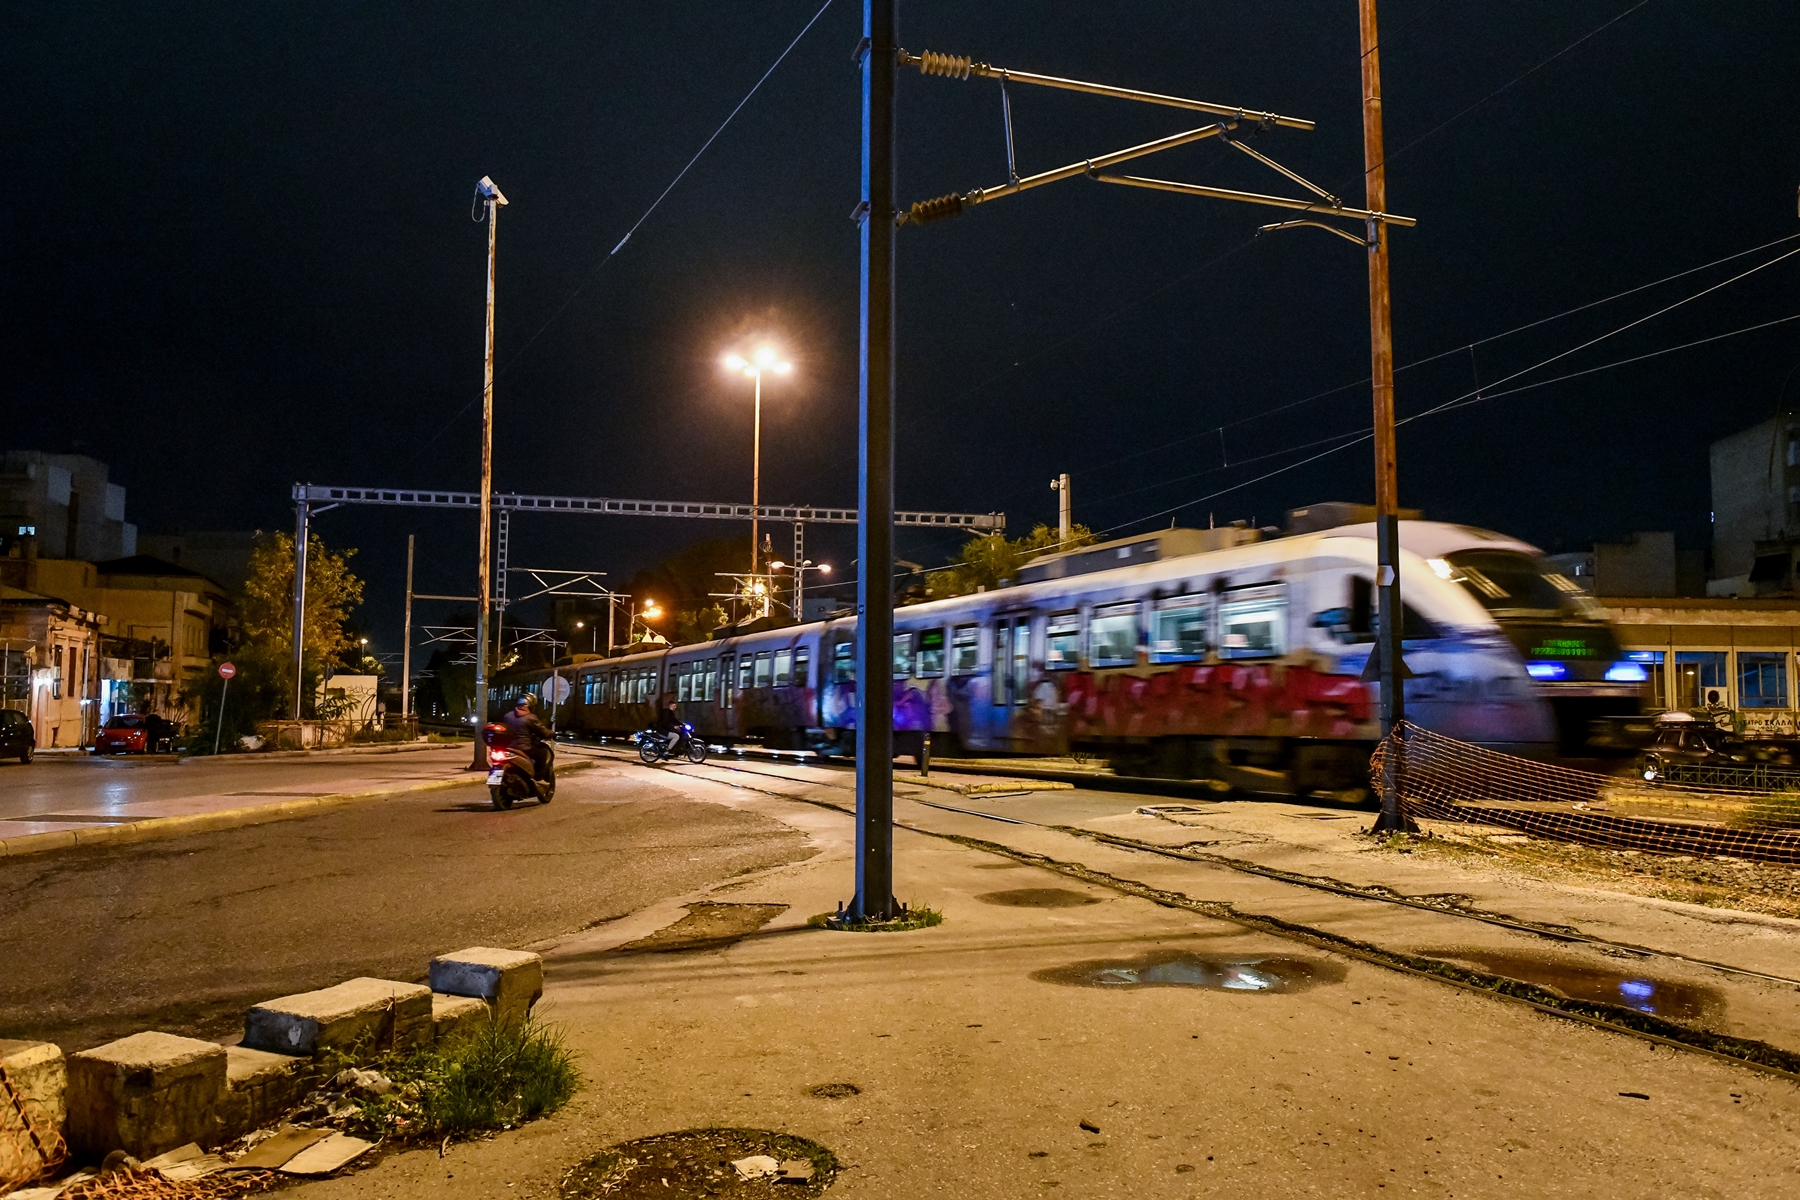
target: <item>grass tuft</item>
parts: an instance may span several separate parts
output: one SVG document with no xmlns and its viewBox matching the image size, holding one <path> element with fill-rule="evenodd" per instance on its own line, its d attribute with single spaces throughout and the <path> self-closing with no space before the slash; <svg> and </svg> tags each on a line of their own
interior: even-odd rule
<svg viewBox="0 0 1800 1200">
<path fill-rule="evenodd" d="M 807 923 L 809 927 L 830 929 L 849 932 L 901 932 L 933 927 L 942 924 L 945 918 L 941 912 L 928 907 L 904 908 L 901 916 L 890 921 L 871 921 L 852 924 L 839 924 L 836 920 L 837 914 L 823 913 L 809 917 Z"/>
<path fill-rule="evenodd" d="M 530 1019 L 522 1027 L 482 1021 L 439 1044 L 374 1064 L 397 1085 L 390 1092 L 364 1101 L 356 1124 L 368 1131 L 391 1137 L 460 1137 L 514 1125 L 555 1111 L 570 1099 L 581 1083 L 580 1072 L 559 1030 Z"/>
</svg>

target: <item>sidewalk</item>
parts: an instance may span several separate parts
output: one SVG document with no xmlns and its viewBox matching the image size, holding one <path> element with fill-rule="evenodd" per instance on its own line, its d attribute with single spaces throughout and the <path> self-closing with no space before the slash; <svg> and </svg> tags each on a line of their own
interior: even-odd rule
<svg viewBox="0 0 1800 1200">
<path fill-rule="evenodd" d="M 1232 872 L 924 806 L 920 798 L 972 809 L 974 800 L 908 788 L 897 807 L 896 837 L 898 896 L 945 912 L 941 927 L 900 934 L 847 934 L 806 927 L 807 917 L 835 909 L 852 888 L 853 825 L 842 785 L 703 769 L 644 773 L 692 799 L 754 810 L 804 831 L 822 850 L 809 861 L 726 882 L 546 946 L 545 1016 L 563 1026 L 588 1075 L 588 1086 L 563 1114 L 487 1141 L 394 1156 L 355 1176 L 305 1186 L 304 1196 L 553 1196 L 565 1170 L 603 1145 L 698 1126 L 748 1126 L 799 1134 L 827 1145 L 847 1167 L 831 1194 L 874 1197 L 1167 1196 L 1222 1194 L 1553 1196 L 1794 1194 L 1800 1180 L 1800 1088 L 1741 1066 L 1598 1029 L 1131 895 L 940 836 L 980 837 L 1252 912 L 1285 902 L 1319 922 L 1361 922 L 1363 935 L 1404 941 L 1453 918 L 1312 893 Z M 1312 985 L 1286 992 L 1171 986 L 1082 986 L 1042 976 L 1086 964 L 1138 969 L 1185 953 L 1311 971 Z M 681 950 L 628 945 L 676 922 L 695 903 L 768 906 L 779 915 L 730 946 Z M 1772 1006 L 1745 1018 L 1766 1027 L 1795 1025 L 1790 994 L 1785 1018 Z M 1045 801 L 1041 794 L 1005 800 L 1009 815 Z M 852 1084 L 856 1093 L 831 1099 L 814 1088 Z M 1084 794 L 1060 792 L 1054 803 L 1075 806 Z"/>
</svg>

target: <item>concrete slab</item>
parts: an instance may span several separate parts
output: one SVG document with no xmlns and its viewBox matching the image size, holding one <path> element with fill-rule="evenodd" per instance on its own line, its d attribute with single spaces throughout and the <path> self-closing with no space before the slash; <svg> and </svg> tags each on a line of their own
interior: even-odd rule
<svg viewBox="0 0 1800 1200">
<path fill-rule="evenodd" d="M 52 1043 L 30 1040 L 0 1039 L 0 1065 L 30 1124 L 29 1131 L 20 1130 L 15 1116 L 10 1111 L 5 1114 L 6 1137 L 0 1139 L 0 1179 L 27 1178 L 43 1167 L 47 1152 L 53 1153 L 56 1140 L 61 1137 L 66 1118 L 66 1063 L 61 1048 Z M 0 1104 L 10 1109 L 13 1102 L 0 1096 Z"/>
<path fill-rule="evenodd" d="M 434 993 L 432 997 L 432 1018 L 434 1041 L 441 1042 L 469 1029 L 474 1022 L 487 1020 L 490 1014 L 487 1002 L 479 997 L 457 996 Z"/>
<path fill-rule="evenodd" d="M 432 990 L 451 995 L 479 997 L 489 1002 L 496 1019 L 505 1024 L 522 1024 L 543 991 L 542 957 L 534 953 L 486 947 L 472 947 L 454 953 L 438 956 L 431 961 L 429 974 Z"/>
<path fill-rule="evenodd" d="M 432 1036 L 431 989 L 422 985 L 362 977 L 326 989 L 277 998 L 255 1006 L 247 1014 L 243 1044 L 251 1048 L 289 1055 L 318 1055 L 333 1049 L 349 1053 L 361 1050 L 405 1050 L 428 1044 Z"/>
<path fill-rule="evenodd" d="M 280 1054 L 239 1045 L 226 1047 L 227 1098 L 221 1115 L 226 1137 L 232 1137 L 269 1125 L 298 1104 L 315 1083 L 319 1072 L 312 1057 Z"/>
<path fill-rule="evenodd" d="M 220 1110 L 226 1087 L 226 1050 L 218 1044 L 159 1032 L 144 1032 L 73 1055 L 68 1058 L 68 1140 L 74 1154 L 97 1158 L 119 1148 L 143 1160 L 192 1141 L 205 1145 L 217 1144 L 220 1136 Z"/>
</svg>

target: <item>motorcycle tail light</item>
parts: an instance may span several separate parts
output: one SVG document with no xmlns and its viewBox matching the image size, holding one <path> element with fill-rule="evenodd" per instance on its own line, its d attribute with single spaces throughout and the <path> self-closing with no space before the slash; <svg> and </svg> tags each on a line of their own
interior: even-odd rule
<svg viewBox="0 0 1800 1200">
<path fill-rule="evenodd" d="M 508 755 L 504 750 L 496 749 L 491 749 L 489 755 L 491 765 L 498 766 L 503 765 L 507 761 Z"/>
</svg>

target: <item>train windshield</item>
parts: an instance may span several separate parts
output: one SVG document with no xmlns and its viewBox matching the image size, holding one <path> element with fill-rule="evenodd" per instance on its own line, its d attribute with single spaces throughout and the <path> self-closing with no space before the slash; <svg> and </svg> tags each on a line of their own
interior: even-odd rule
<svg viewBox="0 0 1800 1200">
<path fill-rule="evenodd" d="M 1525 553 L 1497 550 L 1473 550 L 1451 553 L 1443 558 L 1427 560 L 1432 570 L 1442 578 L 1460 584 L 1497 619 L 1558 619 L 1599 620 L 1602 614 L 1597 604 L 1573 581 L 1552 569 L 1546 561 Z"/>
</svg>

